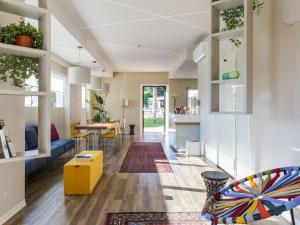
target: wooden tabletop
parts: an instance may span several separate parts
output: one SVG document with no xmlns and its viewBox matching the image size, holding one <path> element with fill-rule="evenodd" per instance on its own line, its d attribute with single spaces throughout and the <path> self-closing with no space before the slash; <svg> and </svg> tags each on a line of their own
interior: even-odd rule
<svg viewBox="0 0 300 225">
<path fill-rule="evenodd" d="M 95 130 L 110 129 L 115 127 L 116 126 L 115 123 L 114 123 L 108 122 L 110 123 L 96 123 L 92 124 L 78 125 L 73 128 L 77 130 L 83 130 L 81 129 L 88 130 Z"/>
</svg>

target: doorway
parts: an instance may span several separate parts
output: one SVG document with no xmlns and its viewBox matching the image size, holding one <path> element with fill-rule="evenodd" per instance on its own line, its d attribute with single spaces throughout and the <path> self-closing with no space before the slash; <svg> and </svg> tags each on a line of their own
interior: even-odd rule
<svg viewBox="0 0 300 225">
<path fill-rule="evenodd" d="M 146 85 L 148 86 L 143 86 L 142 91 L 143 106 L 142 113 L 142 118 L 143 132 L 146 133 L 148 132 L 163 133 L 166 131 L 166 108 L 167 104 L 166 99 L 166 86 L 150 86 Z"/>
</svg>

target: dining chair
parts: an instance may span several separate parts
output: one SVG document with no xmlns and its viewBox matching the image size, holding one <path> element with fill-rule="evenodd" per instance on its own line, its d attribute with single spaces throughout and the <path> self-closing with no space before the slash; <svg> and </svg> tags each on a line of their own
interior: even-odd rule
<svg viewBox="0 0 300 225">
<path fill-rule="evenodd" d="M 91 134 L 92 133 L 84 131 L 76 130 L 75 127 L 81 124 L 80 123 L 79 121 L 73 121 L 70 126 L 71 134 L 71 138 L 75 140 L 75 150 L 76 148 L 77 150 L 78 146 L 80 151 L 81 143 L 81 139 L 85 139 L 86 141 L 86 149 L 88 149 L 89 138 Z"/>
<path fill-rule="evenodd" d="M 119 140 L 121 127 L 120 122 L 116 122 L 113 124 L 115 124 L 114 128 L 109 129 L 106 133 L 102 134 L 99 135 L 99 144 L 101 147 L 101 143 L 104 148 L 110 147 L 114 147 L 115 152 L 116 151 L 119 145 Z M 109 145 L 109 143 L 112 143 L 112 146 Z"/>
</svg>

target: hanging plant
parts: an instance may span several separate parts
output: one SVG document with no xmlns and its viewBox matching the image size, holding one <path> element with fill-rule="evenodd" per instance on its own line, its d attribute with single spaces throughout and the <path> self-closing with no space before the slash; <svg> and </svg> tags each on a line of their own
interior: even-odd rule
<svg viewBox="0 0 300 225">
<path fill-rule="evenodd" d="M 38 59 L 34 58 L 19 56 L 2 54 L 1 56 L 0 54 L 0 80 L 8 83 L 17 87 L 22 88 L 25 86 L 25 82 L 29 77 L 34 76 L 38 81 L 39 75 L 39 64 Z"/>
<path fill-rule="evenodd" d="M 244 6 L 239 6 L 235 8 L 232 8 L 221 11 L 220 15 L 225 23 L 225 27 L 221 30 L 224 31 L 228 31 L 237 29 L 245 27 L 244 26 L 244 19 L 243 21 L 244 15 Z M 253 0 L 253 10 L 255 14 L 259 15 L 264 4 L 264 0 Z M 231 38 L 229 41 L 235 45 L 237 47 L 238 47 L 243 43 L 237 38 Z"/>
</svg>

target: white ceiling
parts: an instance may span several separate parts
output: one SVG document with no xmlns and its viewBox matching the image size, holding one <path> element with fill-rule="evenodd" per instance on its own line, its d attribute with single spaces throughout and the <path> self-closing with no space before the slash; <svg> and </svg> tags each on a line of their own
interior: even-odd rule
<svg viewBox="0 0 300 225">
<path fill-rule="evenodd" d="M 127 72 L 138 71 L 156 72 L 171 71 L 178 60 L 184 53 L 184 49 L 196 46 L 199 42 L 201 36 L 207 32 L 209 19 L 208 16 L 209 0 L 91 0 L 87 1 L 69 0 L 60 1 L 61 6 L 70 10 L 81 19 L 81 23 L 76 25 L 79 31 L 89 31 L 94 37 L 101 47 L 112 65 L 115 71 Z M 60 43 L 53 42 L 58 55 L 60 55 L 69 48 L 74 48 L 74 45 L 69 37 L 65 37 L 63 41 L 60 38 Z"/>
<path fill-rule="evenodd" d="M 78 46 L 82 46 L 66 29 L 53 15 L 51 18 L 51 47 L 52 52 L 59 56 L 68 62 L 73 65 L 80 65 L 86 67 L 92 68 L 92 72 L 94 76 L 108 76 L 108 74 L 102 71 L 104 69 L 98 61 L 96 64 L 93 63 L 95 60 L 91 54 L 83 47 L 79 52 Z"/>
</svg>

